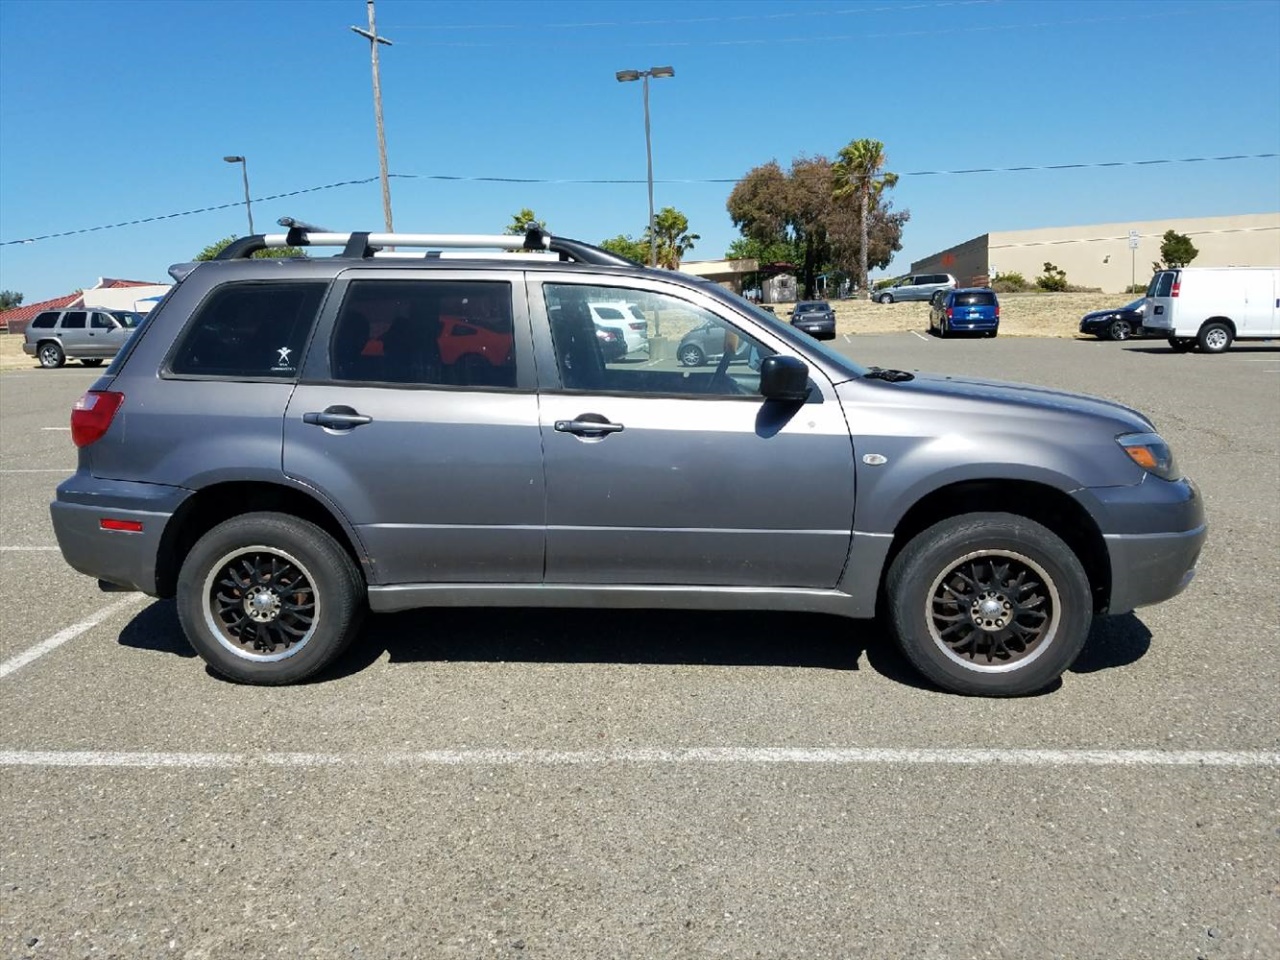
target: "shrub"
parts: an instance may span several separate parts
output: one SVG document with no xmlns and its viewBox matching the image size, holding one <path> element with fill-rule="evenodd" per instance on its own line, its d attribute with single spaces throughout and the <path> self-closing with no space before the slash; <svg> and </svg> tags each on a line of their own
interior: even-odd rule
<svg viewBox="0 0 1280 960">
<path fill-rule="evenodd" d="M 1043 266 L 1044 273 L 1036 279 L 1036 285 L 1043 290 L 1053 292 L 1062 292 L 1068 290 L 1068 285 L 1065 271 L 1050 262 L 1045 262 Z"/>
<path fill-rule="evenodd" d="M 1015 272 L 1009 272 L 998 275 L 995 280 L 991 282 L 992 289 L 1000 293 L 1010 293 L 1023 292 L 1030 289 L 1030 285 L 1021 273 Z"/>
<path fill-rule="evenodd" d="M 1133 284 L 1125 289 L 1125 294 L 1144 294 L 1148 288 L 1148 284 Z"/>
</svg>

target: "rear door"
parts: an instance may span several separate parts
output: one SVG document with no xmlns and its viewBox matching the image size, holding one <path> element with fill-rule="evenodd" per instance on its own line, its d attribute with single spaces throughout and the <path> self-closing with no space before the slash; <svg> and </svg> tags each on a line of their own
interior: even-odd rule
<svg viewBox="0 0 1280 960">
<path fill-rule="evenodd" d="M 1148 288 L 1143 323 L 1144 327 L 1166 331 L 1171 336 L 1174 332 L 1176 298 L 1172 295 L 1179 278 L 1179 271 L 1167 270 L 1154 274 Z M 1195 332 L 1183 335 L 1190 336 Z"/>
<path fill-rule="evenodd" d="M 831 383 L 814 370 L 810 401 L 799 405 L 765 401 L 759 394 L 759 359 L 795 349 L 694 290 L 650 280 L 607 281 L 566 274 L 530 278 L 530 306 L 539 359 L 541 429 L 547 485 L 546 582 L 832 588 L 840 577 L 850 541 L 854 499 L 853 450 L 845 419 Z M 651 341 L 651 356 L 645 363 L 603 361 L 587 303 L 606 299 L 635 302 L 663 335 Z M 703 324 L 711 326 L 725 346 L 719 362 L 684 367 L 670 348 Z"/>
<path fill-rule="evenodd" d="M 66 355 L 75 357 L 92 356 L 88 351 L 89 345 L 88 312 L 81 310 L 76 311 L 68 311 L 63 314 L 56 333 Z"/>
<path fill-rule="evenodd" d="M 345 271 L 337 280 L 284 420 L 284 471 L 291 477 L 318 490 L 345 513 L 365 547 L 374 584 L 536 582 L 542 578 L 544 539 L 544 488 L 537 399 L 524 286 L 520 271 L 495 271 L 478 280 L 474 272 L 360 269 Z M 459 330 L 484 331 L 464 338 L 469 343 L 485 340 L 488 350 L 460 350 Z"/>
</svg>

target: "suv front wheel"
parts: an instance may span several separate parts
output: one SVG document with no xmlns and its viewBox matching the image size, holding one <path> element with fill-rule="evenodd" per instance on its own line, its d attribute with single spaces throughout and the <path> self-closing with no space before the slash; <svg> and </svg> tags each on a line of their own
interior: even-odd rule
<svg viewBox="0 0 1280 960">
<path fill-rule="evenodd" d="M 1077 657 L 1086 641 L 1092 620 L 1091 590 L 1087 576 L 1075 553 L 1049 529 L 1026 518 L 1006 513 L 974 513 L 943 520 L 914 537 L 892 563 L 885 585 L 891 624 L 904 654 L 923 675 L 945 689 L 966 695 L 1013 696 L 1036 692 L 1055 682 Z"/>
<path fill-rule="evenodd" d="M 293 516 L 265 512 L 245 514 L 218 525 L 198 540 L 183 563 L 177 585 L 177 609 L 183 630 L 194 648 L 213 670 L 233 680 L 250 684 L 277 685 L 301 681 L 337 659 L 358 631 L 364 608 L 364 582 L 354 561 L 330 535 L 312 523 Z"/>
</svg>

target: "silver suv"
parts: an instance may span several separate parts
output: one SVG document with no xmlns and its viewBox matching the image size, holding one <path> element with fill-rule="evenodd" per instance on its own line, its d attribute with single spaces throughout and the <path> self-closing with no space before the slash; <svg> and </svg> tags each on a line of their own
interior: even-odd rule
<svg viewBox="0 0 1280 960">
<path fill-rule="evenodd" d="M 71 414 L 79 469 L 59 486 L 51 515 L 66 561 L 109 587 L 174 598 L 185 635 L 215 671 L 245 683 L 296 682 L 327 666 L 358 636 L 361 614 L 433 606 L 649 607 L 813 611 L 865 619 L 880 613 L 912 663 L 938 686 L 966 694 L 1017 695 L 1048 686 L 1077 658 L 1095 615 L 1124 612 L 1174 596 L 1190 581 L 1206 532 L 1202 500 L 1146 417 L 1109 401 L 1031 387 L 862 367 L 709 281 L 635 265 L 601 249 L 532 231 L 525 238 L 311 233 L 298 229 L 236 241 L 216 261 L 172 267 L 177 284 Z M 664 332 L 645 363 L 606 359 L 589 304 L 629 302 Z M 717 361 L 688 367 L 674 348 L 686 331 L 714 327 L 722 344 Z M 251 260 L 258 249 L 322 244 L 343 246 L 337 257 Z M 429 255 L 442 247 L 507 248 L 514 244 L 551 255 L 480 253 L 463 260 Z"/>
<path fill-rule="evenodd" d="M 36 357 L 44 368 L 62 367 L 68 358 L 80 360 L 85 366 L 96 366 L 115 356 L 140 322 L 142 316 L 131 311 L 81 307 L 73 309 L 46 311 L 36 316 L 27 327 L 22 348 L 27 355 Z"/>
<path fill-rule="evenodd" d="M 902 278 L 883 290 L 875 294 L 874 299 L 883 305 L 899 301 L 929 301 L 936 292 L 957 288 L 957 280 L 949 274 L 917 274 Z"/>
</svg>

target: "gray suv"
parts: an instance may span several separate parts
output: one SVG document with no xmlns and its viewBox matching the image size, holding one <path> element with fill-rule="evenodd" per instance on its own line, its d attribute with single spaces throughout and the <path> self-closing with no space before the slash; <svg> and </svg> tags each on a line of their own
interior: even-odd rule
<svg viewBox="0 0 1280 960">
<path fill-rule="evenodd" d="M 96 366 L 115 356 L 141 320 L 141 315 L 130 311 L 80 307 L 73 309 L 46 311 L 36 316 L 27 328 L 22 349 L 27 355 L 36 357 L 44 368 L 62 367 L 68 358 L 80 360 L 85 366 Z"/>
<path fill-rule="evenodd" d="M 883 305 L 899 301 L 929 301 L 936 292 L 957 288 L 957 280 L 949 274 L 917 274 L 902 278 L 883 290 L 875 294 L 874 299 Z"/>
<path fill-rule="evenodd" d="M 709 281 L 637 265 L 589 245 L 551 237 L 310 234 L 294 227 L 286 234 L 239 239 L 213 261 L 172 267 L 177 284 L 71 413 L 79 469 L 58 488 L 52 519 L 65 560 L 107 587 L 173 598 L 186 637 L 216 672 L 240 681 L 273 685 L 301 680 L 329 665 L 358 635 L 362 613 L 435 606 L 594 607 L 814 611 L 854 618 L 882 616 L 911 663 L 938 686 L 965 694 L 1005 696 L 1040 690 L 1060 676 L 1082 649 L 1094 615 L 1121 613 L 1174 596 L 1191 580 L 1206 531 L 1202 501 L 1147 417 L 1113 402 L 1031 387 L 862 367 Z M 643 364 L 605 358 L 589 303 L 626 301 L 660 325 L 667 343 Z M 718 361 L 685 366 L 670 343 L 707 324 L 721 331 Z M 337 257 L 256 260 L 256 250 L 312 244 L 342 245 Z M 545 256 L 438 257 L 432 251 L 464 245 L 546 251 Z"/>
</svg>

